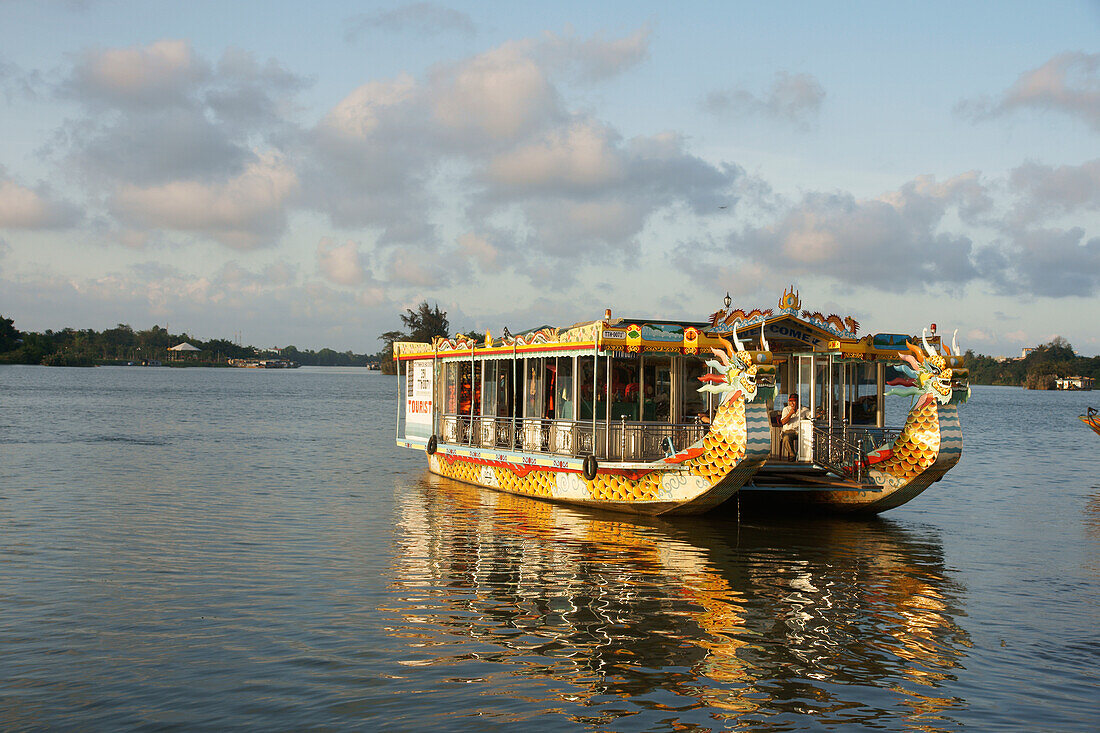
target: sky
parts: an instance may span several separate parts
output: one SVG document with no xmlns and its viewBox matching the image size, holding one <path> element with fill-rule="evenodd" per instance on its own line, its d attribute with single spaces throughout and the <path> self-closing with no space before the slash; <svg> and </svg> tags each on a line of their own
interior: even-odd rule
<svg viewBox="0 0 1100 733">
<path fill-rule="evenodd" d="M 1100 2 L 1024 3 L 474 2 L 201 2 L 0 0 L 0 313 L 22 330 L 161 326 L 201 338 L 230 338 L 255 345 L 376 352 L 381 332 L 402 328 L 399 314 L 425 300 L 447 310 L 453 329 L 478 331 L 568 325 L 603 315 L 702 320 L 718 309 L 728 291 L 736 307 L 775 308 L 784 287 L 795 286 L 805 309 L 855 317 L 864 333 L 916 333 L 933 322 L 979 354 L 1011 355 L 1061 334 L 1084 356 L 1100 354 Z"/>
</svg>

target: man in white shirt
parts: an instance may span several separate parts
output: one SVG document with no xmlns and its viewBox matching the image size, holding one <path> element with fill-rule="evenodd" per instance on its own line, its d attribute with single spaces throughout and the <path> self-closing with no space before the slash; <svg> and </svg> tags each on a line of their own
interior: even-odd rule
<svg viewBox="0 0 1100 733">
<path fill-rule="evenodd" d="M 781 446 L 789 456 L 788 460 L 795 461 L 798 454 L 799 429 L 802 420 L 809 417 L 807 408 L 799 408 L 798 394 L 790 394 L 787 405 L 782 412 L 780 419 L 781 429 Z"/>
</svg>

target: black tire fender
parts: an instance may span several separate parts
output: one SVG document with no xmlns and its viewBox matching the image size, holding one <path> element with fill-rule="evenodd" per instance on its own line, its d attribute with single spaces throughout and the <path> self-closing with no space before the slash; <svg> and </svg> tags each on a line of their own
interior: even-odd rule
<svg viewBox="0 0 1100 733">
<path fill-rule="evenodd" d="M 428 456 L 432 455 L 436 452 L 438 445 L 437 437 L 434 434 L 430 436 L 425 449 Z"/>
<path fill-rule="evenodd" d="M 598 462 L 594 455 L 591 454 L 585 457 L 582 468 L 583 474 L 586 480 L 591 481 L 595 479 L 598 469 Z"/>
</svg>

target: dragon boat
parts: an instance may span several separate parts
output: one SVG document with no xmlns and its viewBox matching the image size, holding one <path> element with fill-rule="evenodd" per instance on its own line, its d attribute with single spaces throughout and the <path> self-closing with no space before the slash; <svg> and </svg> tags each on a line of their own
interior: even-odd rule
<svg viewBox="0 0 1100 733">
<path fill-rule="evenodd" d="M 430 343 L 396 342 L 393 348 L 398 370 L 396 445 L 426 451 L 431 473 L 500 491 L 558 502 L 647 515 L 680 515 L 707 512 L 739 492 L 745 504 L 788 508 L 812 506 L 837 511 L 881 512 L 910 500 L 942 476 L 960 459 L 962 442 L 956 406 L 970 393 L 958 348 L 948 349 L 937 335 L 881 334 L 858 336 L 859 322 L 802 310 L 792 287 L 772 310 L 731 310 L 728 294 L 723 308 L 699 323 L 605 316 L 562 329 L 545 326 L 515 335 L 437 338 Z M 799 394 L 808 414 L 797 425 L 796 454 L 784 454 L 777 394 Z M 912 397 L 902 428 L 886 428 L 887 406 L 899 397 Z"/>
<path fill-rule="evenodd" d="M 1100 435 L 1100 414 L 1095 408 L 1089 407 L 1085 415 L 1079 416 L 1079 419 L 1083 422 L 1099 435 Z"/>
</svg>

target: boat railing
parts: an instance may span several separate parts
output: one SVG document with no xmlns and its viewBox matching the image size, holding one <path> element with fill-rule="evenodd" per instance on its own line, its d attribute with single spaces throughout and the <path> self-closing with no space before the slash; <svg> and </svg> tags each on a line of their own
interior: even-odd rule
<svg viewBox="0 0 1100 733">
<path fill-rule="evenodd" d="M 866 458 L 868 453 L 884 445 L 891 445 L 901 433 L 900 429 L 842 425 L 812 426 L 813 444 L 813 461 L 842 476 L 861 483 L 866 482 L 868 465 Z"/>
<path fill-rule="evenodd" d="M 558 419 L 493 417 L 473 417 L 466 415 L 443 415 L 440 424 L 442 443 L 575 457 L 594 455 L 601 460 L 632 462 L 645 462 L 657 460 L 689 446 L 704 435 L 706 426 L 699 423 L 676 424 L 652 422 L 634 422 L 621 419 L 612 423 Z"/>
</svg>

